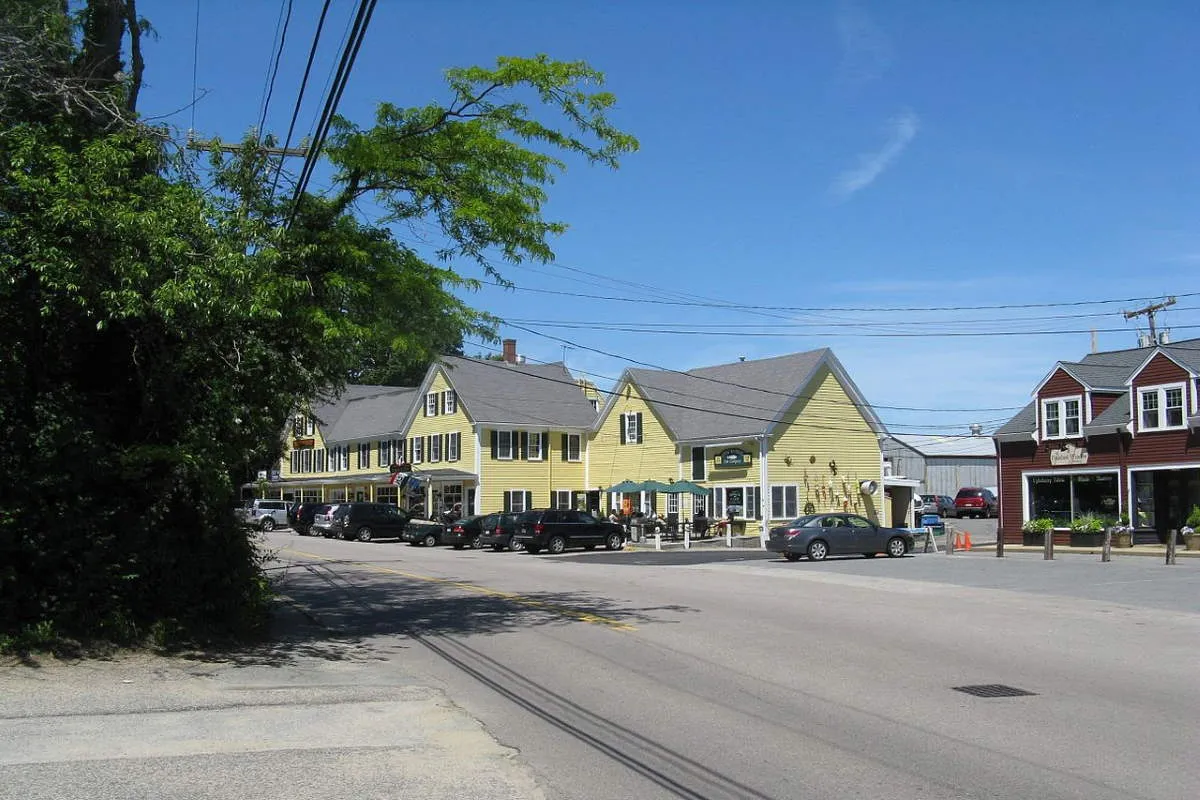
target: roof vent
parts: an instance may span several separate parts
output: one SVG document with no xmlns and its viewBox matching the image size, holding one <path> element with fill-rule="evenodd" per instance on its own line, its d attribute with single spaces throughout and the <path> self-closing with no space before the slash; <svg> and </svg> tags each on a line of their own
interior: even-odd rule
<svg viewBox="0 0 1200 800">
<path fill-rule="evenodd" d="M 1158 333 L 1158 344 L 1165 345 L 1170 343 L 1170 334 L 1169 330 L 1164 330 L 1159 332 Z"/>
<path fill-rule="evenodd" d="M 982 433 L 983 427 L 980 423 L 970 424 L 969 429 L 972 436 L 980 436 Z"/>
<path fill-rule="evenodd" d="M 1149 334 L 1139 334 L 1137 340 L 1137 346 L 1140 348 L 1146 348 L 1152 346 L 1153 341 Z"/>
</svg>

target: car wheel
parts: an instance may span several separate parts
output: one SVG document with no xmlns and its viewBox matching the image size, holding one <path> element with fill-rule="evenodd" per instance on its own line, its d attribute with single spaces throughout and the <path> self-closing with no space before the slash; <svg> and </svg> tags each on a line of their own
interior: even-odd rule
<svg viewBox="0 0 1200 800">
<path fill-rule="evenodd" d="M 369 526 L 363 526 L 358 529 L 356 537 L 359 542 L 370 542 L 373 538 L 373 532 Z"/>
<path fill-rule="evenodd" d="M 526 549 L 524 545 L 520 542 L 516 541 L 515 538 L 510 538 L 508 545 L 508 549 L 511 551 L 516 552 Z"/>
<path fill-rule="evenodd" d="M 276 526 L 275 521 L 270 517 L 265 517 L 261 520 L 260 527 L 263 532 L 272 532 Z"/>
<path fill-rule="evenodd" d="M 470 549 L 480 549 L 482 546 L 481 539 L 481 535 L 477 535 L 471 539 L 470 544 Z"/>
<path fill-rule="evenodd" d="M 561 554 L 566 548 L 566 542 L 564 538 L 560 536 L 552 536 L 547 543 L 548 552 L 552 554 Z"/>
<path fill-rule="evenodd" d="M 790 562 L 794 562 L 798 561 L 801 557 L 799 553 L 791 552 L 784 552 L 783 554 L 786 560 Z"/>
<path fill-rule="evenodd" d="M 422 540 L 422 545 L 426 547 L 432 547 L 438 545 L 438 537 L 434 534 L 431 533 L 424 536 Z"/>
<path fill-rule="evenodd" d="M 877 554 L 873 552 L 868 552 L 870 553 L 862 553 L 863 557 L 869 559 L 874 558 Z"/>
<path fill-rule="evenodd" d="M 815 540 L 809 544 L 807 551 L 807 555 L 810 561 L 824 561 L 828 554 L 828 545 L 822 540 Z"/>
<path fill-rule="evenodd" d="M 624 545 L 623 537 L 617 533 L 608 534 L 605 545 L 608 550 L 613 551 L 623 549 Z"/>
<path fill-rule="evenodd" d="M 530 545 L 525 548 L 528 553 L 535 555 L 539 553 L 541 548 L 536 546 Z"/>
<path fill-rule="evenodd" d="M 899 537 L 894 537 L 888 541 L 886 549 L 888 557 L 895 558 L 904 556 L 907 550 L 904 540 Z"/>
<path fill-rule="evenodd" d="M 500 544 L 493 544 L 492 548 L 494 552 L 501 552 L 505 549 L 504 545 Z"/>
</svg>

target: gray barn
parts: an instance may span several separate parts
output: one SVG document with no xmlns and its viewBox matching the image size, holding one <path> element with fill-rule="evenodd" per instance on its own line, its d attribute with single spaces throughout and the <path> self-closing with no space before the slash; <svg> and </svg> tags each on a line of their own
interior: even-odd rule
<svg viewBox="0 0 1200 800">
<path fill-rule="evenodd" d="M 881 443 L 886 472 L 921 480 L 920 493 L 946 495 L 953 498 L 961 487 L 990 487 L 995 493 L 997 485 L 997 461 L 993 439 L 988 436 L 970 436 L 889 434 Z"/>
</svg>

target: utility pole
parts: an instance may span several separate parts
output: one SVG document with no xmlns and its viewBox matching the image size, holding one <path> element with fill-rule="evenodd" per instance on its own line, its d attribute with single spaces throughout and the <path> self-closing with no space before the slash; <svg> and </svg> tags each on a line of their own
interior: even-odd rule
<svg viewBox="0 0 1200 800">
<path fill-rule="evenodd" d="M 218 138 L 203 140 L 196 138 L 194 131 L 189 130 L 187 138 L 187 148 L 197 150 L 208 150 L 215 146 L 225 152 L 238 152 L 243 149 L 243 145 L 239 143 L 228 144 L 223 142 Z M 258 146 L 259 152 L 269 155 L 307 157 L 309 150 L 309 143 L 306 136 L 301 142 L 299 146 L 286 148 L 280 147 Z M 251 128 L 252 135 L 256 129 Z"/>
<path fill-rule="evenodd" d="M 1151 304 L 1143 308 L 1131 311 L 1127 311 L 1123 312 L 1126 320 L 1142 315 L 1146 315 L 1148 319 L 1150 336 L 1153 344 L 1157 344 L 1157 337 L 1155 325 L 1155 314 L 1160 311 L 1176 303 L 1176 296 L 1168 296 L 1163 302 Z"/>
</svg>

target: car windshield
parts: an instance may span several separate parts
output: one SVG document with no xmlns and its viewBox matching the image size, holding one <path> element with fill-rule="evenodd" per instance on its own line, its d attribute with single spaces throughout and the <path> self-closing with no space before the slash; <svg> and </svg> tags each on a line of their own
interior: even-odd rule
<svg viewBox="0 0 1200 800">
<path fill-rule="evenodd" d="M 958 495 L 959 498 L 967 498 L 978 497 L 982 496 L 982 491 L 977 489 L 971 490 L 964 489 L 959 492 Z"/>
</svg>

